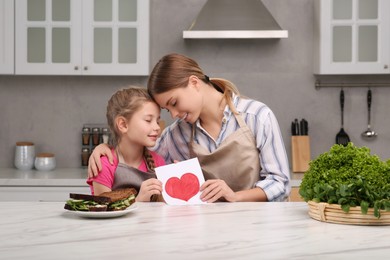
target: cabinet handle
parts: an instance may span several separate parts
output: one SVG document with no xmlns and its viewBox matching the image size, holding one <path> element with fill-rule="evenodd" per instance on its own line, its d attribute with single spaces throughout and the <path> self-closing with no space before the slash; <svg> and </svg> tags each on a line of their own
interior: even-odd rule
<svg viewBox="0 0 390 260">
<path fill-rule="evenodd" d="M 84 70 L 88 70 L 88 66 L 86 66 L 85 65 Z"/>
<path fill-rule="evenodd" d="M 388 69 L 388 65 L 386 63 L 384 66 L 384 69 Z"/>
<path fill-rule="evenodd" d="M 75 65 L 74 70 L 78 70 L 79 68 L 80 67 L 76 66 Z"/>
</svg>

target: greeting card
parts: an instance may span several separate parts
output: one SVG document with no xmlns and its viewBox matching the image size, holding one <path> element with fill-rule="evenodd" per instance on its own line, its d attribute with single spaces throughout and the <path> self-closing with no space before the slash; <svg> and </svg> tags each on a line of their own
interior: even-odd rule
<svg viewBox="0 0 390 260">
<path fill-rule="evenodd" d="M 206 203 L 200 200 L 200 186 L 205 182 L 204 178 L 199 162 L 197 158 L 193 158 L 188 160 L 159 167 L 155 168 L 156 174 L 158 179 L 162 182 L 163 190 L 162 195 L 167 204 L 172 205 L 176 205 L 201 204 Z"/>
</svg>

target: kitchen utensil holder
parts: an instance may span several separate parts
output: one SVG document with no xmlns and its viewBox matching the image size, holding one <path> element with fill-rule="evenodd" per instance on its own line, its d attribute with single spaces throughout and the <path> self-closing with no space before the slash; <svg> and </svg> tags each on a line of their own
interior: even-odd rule
<svg viewBox="0 0 390 260">
<path fill-rule="evenodd" d="M 292 171 L 295 172 L 306 172 L 309 168 L 309 163 L 311 158 L 310 151 L 310 140 L 309 136 L 292 136 L 291 140 L 292 148 Z"/>
</svg>

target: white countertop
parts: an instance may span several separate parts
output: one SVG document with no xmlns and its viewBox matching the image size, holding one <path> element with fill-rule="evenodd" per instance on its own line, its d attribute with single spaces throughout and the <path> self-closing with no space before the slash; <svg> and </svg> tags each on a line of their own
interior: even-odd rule
<svg viewBox="0 0 390 260">
<path fill-rule="evenodd" d="M 0 186 L 87 186 L 86 182 L 87 174 L 87 168 L 58 168 L 52 171 L 36 171 L 38 170 L 23 171 L 13 168 L 0 168 Z M 299 187 L 301 180 L 303 176 L 303 173 L 292 173 L 291 180 L 291 187 Z"/>
<path fill-rule="evenodd" d="M 327 259 L 367 259 L 367 257 L 377 257 L 381 259 L 390 254 L 387 238 L 390 232 L 389 226 L 358 226 L 323 223 L 312 219 L 307 215 L 308 207 L 306 203 L 285 202 L 281 203 L 218 203 L 194 206 L 170 206 L 163 203 L 136 203 L 137 209 L 122 217 L 109 219 L 86 219 L 78 217 L 63 209 L 64 203 L 54 202 L 0 202 L 0 206 L 3 210 L 0 216 L 0 258 L 5 259 L 167 259 Z"/>
</svg>

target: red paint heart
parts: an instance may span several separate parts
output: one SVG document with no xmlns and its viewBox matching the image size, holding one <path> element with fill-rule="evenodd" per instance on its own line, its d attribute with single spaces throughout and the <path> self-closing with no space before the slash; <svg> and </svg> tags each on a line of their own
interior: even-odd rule
<svg viewBox="0 0 390 260">
<path fill-rule="evenodd" d="M 182 200 L 187 201 L 190 199 L 199 192 L 200 187 L 198 178 L 194 174 L 190 173 L 186 173 L 182 175 L 180 179 L 176 177 L 173 177 L 169 178 L 165 185 L 165 189 L 168 195 L 172 197 L 172 198 L 176 198 Z"/>
</svg>

